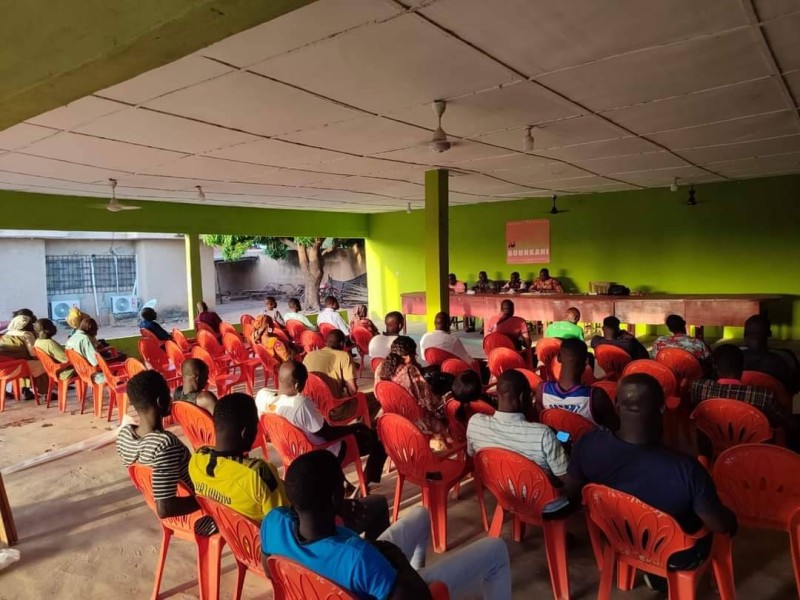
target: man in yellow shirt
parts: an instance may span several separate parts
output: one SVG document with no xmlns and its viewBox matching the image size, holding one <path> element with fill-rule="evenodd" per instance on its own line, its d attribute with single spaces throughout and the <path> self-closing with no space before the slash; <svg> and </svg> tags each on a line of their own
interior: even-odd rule
<svg viewBox="0 0 800 600">
<path fill-rule="evenodd" d="M 197 495 L 216 501 L 259 523 L 275 507 L 290 506 L 282 482 L 274 465 L 257 458 L 249 458 L 245 456 L 253 446 L 258 432 L 258 415 L 254 399 L 246 394 L 236 393 L 221 398 L 216 404 L 213 416 L 216 438 L 216 447 L 202 447 L 192 457 L 189 464 L 189 473 Z"/>
</svg>

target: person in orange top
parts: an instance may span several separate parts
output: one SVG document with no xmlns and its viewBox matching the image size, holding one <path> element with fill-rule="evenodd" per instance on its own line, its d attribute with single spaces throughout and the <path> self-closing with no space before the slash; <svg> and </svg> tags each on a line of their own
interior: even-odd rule
<svg viewBox="0 0 800 600">
<path fill-rule="evenodd" d="M 496 333 L 500 333 L 511 339 L 517 348 L 525 352 L 525 358 L 529 365 L 533 364 L 532 359 L 531 340 L 527 322 L 522 318 L 514 315 L 515 308 L 514 303 L 507 299 L 502 301 L 501 306 L 501 314 L 491 318 L 485 330 L 485 334 Z"/>
<path fill-rule="evenodd" d="M 544 293 L 564 293 L 560 283 L 556 278 L 550 277 L 549 271 L 546 267 L 540 270 L 539 277 L 534 280 L 530 288 L 530 291 Z"/>
</svg>

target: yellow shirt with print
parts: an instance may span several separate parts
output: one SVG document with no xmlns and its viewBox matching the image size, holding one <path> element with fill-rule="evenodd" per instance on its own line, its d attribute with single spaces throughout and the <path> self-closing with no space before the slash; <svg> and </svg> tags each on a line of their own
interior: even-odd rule
<svg viewBox="0 0 800 600">
<path fill-rule="evenodd" d="M 216 501 L 255 521 L 260 522 L 272 508 L 290 505 L 282 482 L 275 467 L 269 463 L 257 458 L 230 457 L 217 455 L 208 447 L 202 447 L 192 457 L 189 464 L 189 473 L 197 495 Z"/>
</svg>

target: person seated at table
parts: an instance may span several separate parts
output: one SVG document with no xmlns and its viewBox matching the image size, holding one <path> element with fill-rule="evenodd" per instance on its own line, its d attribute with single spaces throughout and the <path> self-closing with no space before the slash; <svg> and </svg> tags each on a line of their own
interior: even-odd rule
<svg viewBox="0 0 800 600">
<path fill-rule="evenodd" d="M 336 398 L 355 395 L 358 389 L 356 368 L 351 354 L 345 350 L 345 337 L 341 330 L 335 328 L 326 335 L 326 347 L 309 352 L 302 361 L 308 371 L 321 377 L 329 387 Z"/>
<path fill-rule="evenodd" d="M 459 281 L 454 273 L 450 273 L 448 277 L 448 281 L 450 293 L 455 294 L 462 294 L 466 293 L 466 285 L 463 281 Z"/>
<path fill-rule="evenodd" d="M 215 334 L 219 335 L 219 328 L 222 321 L 221 317 L 216 312 L 208 310 L 208 305 L 203 301 L 197 302 L 197 311 L 198 313 L 195 319 L 195 325 L 198 323 L 202 323 L 210 327 Z"/>
<path fill-rule="evenodd" d="M 33 327 L 37 337 L 33 347 L 38 348 L 53 359 L 57 363 L 65 364 L 69 362 L 64 348 L 60 343 L 53 339 L 58 330 L 54 323 L 49 319 L 37 319 Z M 59 379 L 63 380 L 67 380 L 75 375 L 74 368 L 67 366 L 58 372 Z"/>
<path fill-rule="evenodd" d="M 444 312 L 440 312 L 435 315 L 434 331 L 425 333 L 420 340 L 420 349 L 424 359 L 426 350 L 433 348 L 442 350 L 449 353 L 470 365 L 473 365 L 473 359 L 466 349 L 463 343 L 458 337 L 451 335 L 450 330 L 451 319 L 448 313 Z"/>
<path fill-rule="evenodd" d="M 773 391 L 766 388 L 746 385 L 741 381 L 745 363 L 744 354 L 740 348 L 732 344 L 722 344 L 713 351 L 713 363 L 716 379 L 705 378 L 691 382 L 690 390 L 691 402 L 695 405 L 709 398 L 720 398 L 738 400 L 751 405 L 762 411 L 773 427 L 790 425 L 792 417 L 790 410 L 775 399 Z"/>
<path fill-rule="evenodd" d="M 274 324 L 282 327 L 286 325 L 283 317 L 278 309 L 278 305 L 276 299 L 271 296 L 267 296 L 264 301 L 265 307 L 263 314 L 270 317 Z"/>
<path fill-rule="evenodd" d="M 613 431 L 619 426 L 619 421 L 612 401 L 603 390 L 582 384 L 582 379 L 587 365 L 588 351 L 586 344 L 581 340 L 570 338 L 562 341 L 557 359 L 561 366 L 559 381 L 543 381 L 536 392 L 536 403 L 538 411 L 552 408 L 565 410 L 579 415 L 594 423 Z"/>
<path fill-rule="evenodd" d="M 624 350 L 630 355 L 633 360 L 650 358 L 646 349 L 633 335 L 626 331 L 621 330 L 619 319 L 613 316 L 609 316 L 604 319 L 602 327 L 603 336 L 594 336 L 591 341 L 591 346 L 594 350 L 599 346 L 605 344 L 611 344 Z"/>
<path fill-rule="evenodd" d="M 526 321 L 520 317 L 515 316 L 515 308 L 514 303 L 510 300 L 506 299 L 501 302 L 501 314 L 490 319 L 487 325 L 485 332 L 487 335 L 491 333 L 500 333 L 511 339 L 519 351 L 524 351 L 528 365 L 532 365 L 533 355 L 530 333 Z"/>
<path fill-rule="evenodd" d="M 372 336 L 377 336 L 379 332 L 373 321 L 368 318 L 368 313 L 367 306 L 363 304 L 356 305 L 354 316 L 350 323 L 350 332 L 356 327 L 361 327 L 368 330 Z"/>
<path fill-rule="evenodd" d="M 696 459 L 667 448 L 662 443 L 663 426 L 664 394 L 659 382 L 649 374 L 637 373 L 624 377 L 617 388 L 620 428 L 614 432 L 599 429 L 586 434 L 577 441 L 572 450 L 568 470 L 568 494 L 578 497 L 584 484 L 597 483 L 636 497 L 644 503 L 673 517 L 686 534 L 692 534 L 704 527 L 713 533 L 734 534 L 738 526 L 735 514 L 721 503 L 709 473 Z M 710 534 L 700 539 L 692 549 L 673 554 L 669 562 L 679 570 L 690 568 L 709 555 L 712 539 Z M 648 585 L 655 584 L 651 576 Z"/>
<path fill-rule="evenodd" d="M 172 339 L 171 334 L 166 331 L 157 321 L 157 313 L 153 308 L 145 307 L 140 312 L 141 319 L 139 323 L 139 328 L 149 331 L 156 336 L 159 341 L 167 341 Z"/>
<path fill-rule="evenodd" d="M 390 353 L 378 369 L 375 375 L 376 384 L 382 380 L 393 381 L 407 390 L 416 401 L 421 410 L 421 418 L 416 425 L 427 435 L 431 435 L 436 446 L 441 448 L 447 445 L 446 434 L 446 421 L 444 409 L 444 402 L 434 392 L 422 374 L 421 368 L 417 361 L 416 344 L 412 338 L 405 336 L 398 336 L 392 344 Z"/>
<path fill-rule="evenodd" d="M 182 384 L 175 389 L 173 393 L 173 400 L 178 401 L 185 401 L 196 405 L 210 413 L 213 414 L 217 399 L 215 395 L 206 389 L 207 388 L 209 372 L 207 366 L 203 361 L 193 358 L 189 358 L 184 361 L 181 367 L 182 380 Z"/>
<path fill-rule="evenodd" d="M 288 301 L 289 311 L 283 315 L 284 322 L 287 322 L 291 320 L 295 320 L 300 322 L 308 329 L 312 331 L 317 331 L 317 327 L 309 321 L 305 315 L 301 313 L 301 305 L 298 299 L 293 298 Z"/>
<path fill-rule="evenodd" d="M 33 322 L 30 317 L 25 314 L 17 314 L 10 322 L 5 333 L 0 338 L 0 356 L 10 359 L 25 360 L 33 380 L 33 384 L 38 394 L 42 396 L 46 394 L 48 383 L 48 377 L 41 362 L 37 359 L 34 350 L 36 338 L 33 332 Z M 22 393 L 25 400 L 34 400 L 34 394 L 31 388 L 23 387 Z"/>
<path fill-rule="evenodd" d="M 681 316 L 672 314 L 666 318 L 665 323 L 671 335 L 666 335 L 658 337 L 654 342 L 651 352 L 651 355 L 654 359 L 662 349 L 670 347 L 684 350 L 690 353 L 703 363 L 710 357 L 711 351 L 707 344 L 702 340 L 698 338 L 689 336 L 687 332 L 686 322 Z"/>
<path fill-rule="evenodd" d="M 551 277 L 548 268 L 542 268 L 539 273 L 539 277 L 536 278 L 531 285 L 530 291 L 544 293 L 563 293 L 563 289 L 558 279 Z"/>
<path fill-rule="evenodd" d="M 537 423 L 528 422 L 524 415 L 528 413 L 532 399 L 532 390 L 526 377 L 518 371 L 511 370 L 502 373 L 497 382 L 497 410 L 494 415 L 476 414 L 470 419 L 467 428 L 467 453 L 472 456 L 481 449 L 491 447 L 507 449 L 526 457 L 548 473 L 559 479 L 565 478 L 567 472 L 568 458 L 551 427 Z"/>
<path fill-rule="evenodd" d="M 527 288 L 526 284 L 521 278 L 519 272 L 512 272 L 509 280 L 502 286 L 501 291 L 504 292 L 525 292 Z"/>
<path fill-rule="evenodd" d="M 544 338 L 573 339 L 578 339 L 583 341 L 584 337 L 584 332 L 582 328 L 576 324 L 580 321 L 580 311 L 574 307 L 569 307 L 565 314 L 564 320 L 551 323 L 547 328 L 545 334 Z"/>
<path fill-rule="evenodd" d="M 303 394 L 308 377 L 308 371 L 304 363 L 289 361 L 280 366 L 279 373 L 279 389 L 277 394 L 265 388 L 258 392 L 256 403 L 261 413 L 274 413 L 286 419 L 305 434 L 311 444 L 317 445 L 337 440 L 349 435 L 354 435 L 360 456 L 368 456 L 364 472 L 365 480 L 369 483 L 380 483 L 383 467 L 387 459 L 387 455 L 375 432 L 362 423 L 340 426 L 331 426 L 324 418 L 312 400 Z M 326 448 L 342 461 L 346 454 L 345 441 Z"/>
<path fill-rule="evenodd" d="M 147 370 L 134 376 L 127 382 L 127 394 L 137 414 L 139 423 L 126 425 L 120 428 L 116 444 L 116 450 L 124 466 L 138 464 L 152 467 L 152 488 L 158 516 L 164 518 L 188 515 L 200 509 L 194 496 L 177 496 L 179 481 L 194 493 L 194 487 L 188 471 L 191 454 L 189 450 L 174 433 L 163 428 L 163 419 L 171 414 L 171 404 L 169 388 L 164 378 L 157 371 Z M 202 517 L 195 522 L 195 533 L 202 536 L 210 536 L 218 531 L 214 522 L 210 517 Z"/>
<path fill-rule="evenodd" d="M 789 393 L 793 395 L 800 391 L 800 367 L 796 356 L 790 349 L 770 349 L 769 344 L 769 339 L 772 335 L 770 321 L 765 315 L 753 315 L 745 321 L 744 339 L 746 347 L 744 352 L 745 370 L 757 371 L 769 374 L 781 382 Z"/>
<path fill-rule="evenodd" d="M 478 280 L 471 289 L 477 293 L 492 293 L 496 292 L 496 283 L 488 279 L 488 274 L 484 271 L 480 271 L 478 274 Z"/>
<path fill-rule="evenodd" d="M 426 508 L 414 507 L 373 542 L 361 539 L 355 531 L 335 525 L 338 507 L 343 498 L 344 476 L 340 466 L 330 453 L 318 450 L 299 456 L 286 471 L 286 488 L 293 507 L 273 510 L 261 524 L 261 542 L 265 572 L 269 574 L 267 558 L 273 555 L 289 559 L 332 581 L 358 598 L 388 600 L 430 600 L 428 584 L 437 581 L 447 586 L 451 598 L 472 597 L 482 588 L 482 597 L 489 600 L 508 600 L 512 597 L 509 556 L 505 541 L 495 538 L 484 538 L 455 551 L 445 553 L 431 566 L 425 566 L 430 534 L 430 516 Z"/>
<path fill-rule="evenodd" d="M 384 321 L 385 329 L 383 333 L 372 338 L 369 345 L 369 356 L 372 358 L 385 358 L 389 355 L 392 345 L 404 328 L 404 318 L 401 312 L 393 311 L 387 314 Z"/>
</svg>

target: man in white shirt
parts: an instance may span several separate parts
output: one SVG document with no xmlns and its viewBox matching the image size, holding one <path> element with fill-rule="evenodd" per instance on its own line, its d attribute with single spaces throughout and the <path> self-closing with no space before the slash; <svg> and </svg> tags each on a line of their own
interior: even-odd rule
<svg viewBox="0 0 800 600">
<path fill-rule="evenodd" d="M 317 319 L 317 326 L 326 323 L 330 324 L 336 329 L 340 330 L 346 337 L 349 333 L 349 327 L 338 312 L 340 307 L 337 299 L 332 296 L 325 297 L 325 307 L 319 313 Z"/>
<path fill-rule="evenodd" d="M 404 326 L 404 317 L 399 311 L 394 311 L 387 314 L 385 318 L 385 330 L 383 334 L 375 336 L 371 339 L 369 346 L 369 356 L 372 358 L 380 358 L 385 359 L 390 353 L 392 344 L 402 331 Z"/>
<path fill-rule="evenodd" d="M 450 315 L 444 312 L 439 312 L 435 317 L 435 330 L 427 333 L 423 335 L 420 341 L 421 354 L 425 359 L 425 351 L 430 348 L 440 349 L 460 359 L 468 364 L 472 365 L 473 359 L 459 338 L 450 334 Z"/>
<path fill-rule="evenodd" d="M 563 481 L 566 479 L 568 460 L 566 453 L 552 430 L 543 424 L 526 422 L 524 412 L 531 404 L 532 392 L 527 379 L 522 373 L 512 370 L 503 373 L 497 382 L 498 408 L 494 415 L 475 414 L 468 422 L 467 431 L 467 453 L 472 456 L 481 449 L 490 447 L 503 448 L 517 453 L 532 461 L 549 474 Z"/>
</svg>

